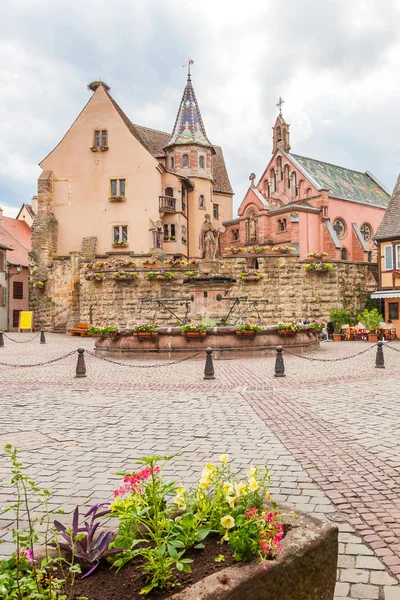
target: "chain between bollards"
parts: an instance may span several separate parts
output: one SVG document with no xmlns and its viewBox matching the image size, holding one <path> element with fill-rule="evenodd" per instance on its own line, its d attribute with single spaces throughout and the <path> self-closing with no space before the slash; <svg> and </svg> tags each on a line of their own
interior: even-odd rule
<svg viewBox="0 0 400 600">
<path fill-rule="evenodd" d="M 41 330 L 40 337 L 40 344 L 46 344 L 45 334 L 43 330 Z"/>
<path fill-rule="evenodd" d="M 275 370 L 274 377 L 285 377 L 285 369 L 283 355 L 283 347 L 281 346 L 277 346 L 276 349 L 277 352 L 275 366 Z"/>
<path fill-rule="evenodd" d="M 86 369 L 84 355 L 85 350 L 82 348 L 78 348 L 77 353 L 78 351 L 78 357 L 76 369 L 76 373 L 75 377 L 78 378 L 82 378 L 87 376 L 86 373 Z"/>
<path fill-rule="evenodd" d="M 4 332 L 0 331 L 0 347 L 4 347 L 4 340 L 3 333 Z"/>
<path fill-rule="evenodd" d="M 206 353 L 206 358 L 204 374 L 203 380 L 210 380 L 215 379 L 214 369 L 213 362 L 212 353 L 212 349 L 211 347 L 207 347 L 205 351 Z"/>
<path fill-rule="evenodd" d="M 377 346 L 377 351 L 376 355 L 375 368 L 385 368 L 384 357 L 383 350 L 383 346 L 384 342 L 382 341 L 378 341 Z"/>
</svg>

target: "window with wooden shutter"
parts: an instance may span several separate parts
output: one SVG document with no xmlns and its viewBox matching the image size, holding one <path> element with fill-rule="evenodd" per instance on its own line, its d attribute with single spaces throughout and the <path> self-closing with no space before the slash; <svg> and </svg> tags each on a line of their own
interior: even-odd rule
<svg viewBox="0 0 400 600">
<path fill-rule="evenodd" d="M 23 299 L 23 282 L 18 282 L 14 281 L 13 284 L 13 299 Z"/>
<path fill-rule="evenodd" d="M 388 245 L 384 247 L 384 267 L 385 271 L 393 270 L 393 247 L 392 245 Z"/>
<path fill-rule="evenodd" d="M 19 326 L 19 317 L 20 311 L 18 310 L 13 310 L 13 328 L 18 328 Z"/>
<path fill-rule="evenodd" d="M 2 289 L 2 306 L 6 306 L 7 304 L 7 289 L 4 285 L 1 289 Z"/>
<path fill-rule="evenodd" d="M 5 272 L 6 270 L 6 257 L 4 251 L 0 256 L 1 257 L 0 264 L 0 268 L 2 272 Z"/>
</svg>

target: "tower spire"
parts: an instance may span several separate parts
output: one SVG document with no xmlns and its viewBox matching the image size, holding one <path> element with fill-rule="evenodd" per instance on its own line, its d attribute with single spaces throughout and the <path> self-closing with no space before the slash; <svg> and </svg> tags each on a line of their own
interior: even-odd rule
<svg viewBox="0 0 400 600">
<path fill-rule="evenodd" d="M 191 65 L 194 64 L 194 60 L 188 58 L 188 70 L 187 81 L 190 82 L 191 80 Z"/>
</svg>

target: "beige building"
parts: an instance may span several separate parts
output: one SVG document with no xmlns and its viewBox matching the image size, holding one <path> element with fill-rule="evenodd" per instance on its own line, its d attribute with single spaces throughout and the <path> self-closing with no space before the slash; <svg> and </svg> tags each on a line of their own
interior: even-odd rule
<svg viewBox="0 0 400 600">
<path fill-rule="evenodd" d="M 172 134 L 162 132 L 133 124 L 111 96 L 107 85 L 100 80 L 88 85 L 93 94 L 85 107 L 59 143 L 39 164 L 43 170 L 39 179 L 37 205 L 38 212 L 32 227 L 32 248 L 39 262 L 50 260 L 52 255 L 66 255 L 83 250 L 88 243 L 94 245 L 96 256 L 119 252 L 138 254 L 160 251 L 175 257 L 201 257 L 199 236 L 205 213 L 209 213 L 215 227 L 232 218 L 232 192 L 221 148 L 212 144 L 207 136 L 189 73 Z"/>
</svg>

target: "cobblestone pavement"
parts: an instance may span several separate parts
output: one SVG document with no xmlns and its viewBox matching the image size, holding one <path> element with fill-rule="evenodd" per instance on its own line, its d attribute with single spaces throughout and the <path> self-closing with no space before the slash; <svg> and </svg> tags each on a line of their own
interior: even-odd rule
<svg viewBox="0 0 400 600">
<path fill-rule="evenodd" d="M 250 462 L 271 466 L 274 499 L 337 522 L 340 530 L 340 553 L 336 598 L 400 600 L 400 407 L 398 399 L 400 353 L 385 347 L 386 369 L 374 369 L 375 348 L 363 342 L 327 343 L 307 357 L 337 360 L 370 348 L 369 352 L 348 360 L 332 362 L 317 362 L 285 354 L 286 378 L 274 378 L 274 357 L 232 358 L 215 362 L 216 380 L 203 381 L 204 357 L 157 369 L 149 366 L 166 360 L 158 358 L 143 361 L 118 359 L 130 365 L 144 365 L 151 368 L 133 368 L 114 365 L 86 354 L 87 379 L 74 379 L 77 354 L 48 365 L 17 369 L 1 363 L 35 364 L 68 354 L 79 346 L 93 349 L 93 340 L 47 334 L 47 345 L 40 345 L 38 338 L 27 344 L 17 344 L 5 338 L 5 347 L 0 349 L 0 449 L 8 442 L 21 449 L 21 458 L 38 484 L 56 490 L 50 507 L 71 512 L 77 504 L 83 505 L 109 500 L 118 482 L 117 471 L 134 469 L 135 459 L 146 454 L 183 451 L 168 468 L 188 485 L 196 480 L 205 461 L 216 459 L 220 453 L 229 452 L 237 469 L 247 469 Z M 0 517 L 1 554 L 10 552 L 9 515 L 3 513 Z M 9 480 L 9 465 L 0 451 L 0 481 Z M 9 500 L 9 489 L 4 487 L 0 489 L 0 506 Z M 10 338 L 24 340 L 34 336 L 13 333 Z M 393 347 L 400 351 L 400 343 L 391 343 Z"/>
</svg>

